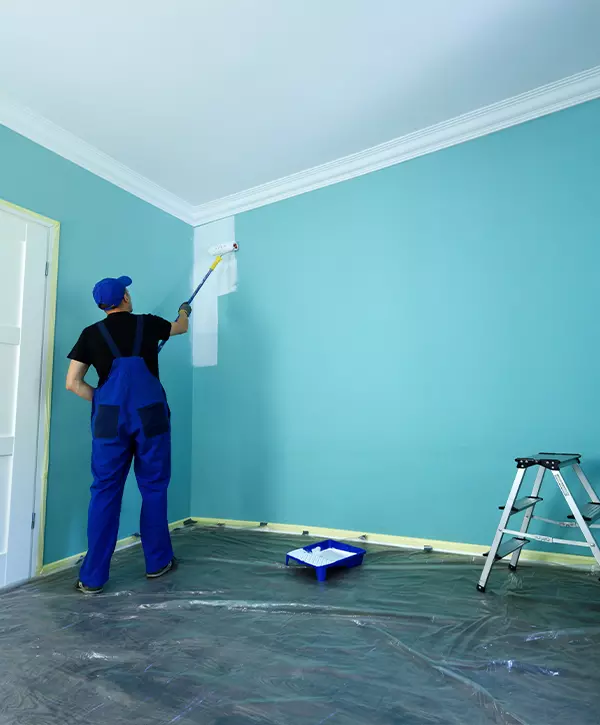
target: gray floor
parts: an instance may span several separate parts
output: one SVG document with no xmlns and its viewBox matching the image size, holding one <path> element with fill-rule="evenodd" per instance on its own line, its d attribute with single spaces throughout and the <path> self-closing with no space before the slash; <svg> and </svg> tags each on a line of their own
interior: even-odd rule
<svg viewBox="0 0 600 725">
<path fill-rule="evenodd" d="M 467 725 L 501 723 L 596 725 L 599 721 L 597 696 L 600 682 L 600 583 L 594 575 L 557 568 L 525 565 L 514 576 L 498 565 L 483 596 L 474 589 L 482 563 L 461 557 L 370 547 L 363 567 L 341 572 L 322 585 L 306 570 L 284 569 L 285 552 L 298 546 L 300 539 L 266 533 L 193 528 L 174 534 L 181 569 L 159 581 L 146 582 L 140 549 L 127 550 L 115 558 L 110 585 L 102 596 L 88 599 L 72 591 L 73 572 L 60 574 L 0 595 L 0 724 L 5 725 L 44 725 L 90 723 L 145 725 L 176 723 L 314 725 Z"/>
</svg>

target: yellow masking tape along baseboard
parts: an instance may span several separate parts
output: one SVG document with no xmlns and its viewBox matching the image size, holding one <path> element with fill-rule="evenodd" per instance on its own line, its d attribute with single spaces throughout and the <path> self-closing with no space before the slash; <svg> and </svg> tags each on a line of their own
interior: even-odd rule
<svg viewBox="0 0 600 725">
<path fill-rule="evenodd" d="M 221 525 L 227 528 L 252 530 L 300 535 L 307 531 L 310 536 L 317 537 L 365 541 L 369 543 L 411 549 L 423 549 L 426 545 L 439 552 L 471 556 L 481 556 L 491 547 L 481 545 L 371 533 L 367 533 L 360 531 L 271 523 L 264 526 L 257 522 L 216 518 L 191 517 L 168 525 L 171 530 L 184 526 L 185 522 L 190 520 L 200 526 L 214 526 Z M 590 556 L 576 555 L 524 550 L 521 555 L 521 560 L 592 569 L 595 565 L 595 560 Z M 40 573 L 45 575 L 74 566 L 86 552 L 82 552 L 64 559 L 44 565 Z M 139 537 L 128 537 L 118 541 L 116 551 L 141 543 Z"/>
<path fill-rule="evenodd" d="M 439 552 L 471 556 L 481 556 L 490 549 L 490 545 L 480 545 L 445 541 L 380 534 L 357 531 L 273 523 L 262 526 L 257 522 L 197 517 L 191 517 L 195 524 L 209 526 L 222 525 L 228 528 L 240 528 L 298 535 L 308 532 L 310 536 L 328 538 L 366 541 L 370 543 L 412 549 L 422 549 L 426 546 L 430 547 Z M 529 550 L 522 550 L 521 560 L 554 564 L 591 569 L 596 566 L 594 558 L 590 556 L 586 556 Z"/>
<path fill-rule="evenodd" d="M 85 551 L 66 558 L 44 565 L 38 573 L 43 576 L 75 566 L 80 559 L 85 555 Z M 118 541 L 115 550 L 118 551 L 137 545 L 141 543 L 140 538 L 136 536 L 129 536 Z M 189 519 L 174 522 L 168 525 L 171 531 L 184 526 Z"/>
</svg>

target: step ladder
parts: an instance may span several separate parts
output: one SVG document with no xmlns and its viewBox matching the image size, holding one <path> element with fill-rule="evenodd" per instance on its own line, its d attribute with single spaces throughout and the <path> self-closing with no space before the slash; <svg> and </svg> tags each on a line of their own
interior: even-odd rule
<svg viewBox="0 0 600 725">
<path fill-rule="evenodd" d="M 589 548 L 596 561 L 600 566 L 600 550 L 591 530 L 600 527 L 592 522 L 600 518 L 600 499 L 595 492 L 581 468 L 581 455 L 573 453 L 542 453 L 532 456 L 515 459 L 517 466 L 517 472 L 505 506 L 500 506 L 502 514 L 490 551 L 485 555 L 487 559 L 477 586 L 479 591 L 484 592 L 493 565 L 497 561 L 511 555 L 509 570 L 516 570 L 522 548 L 532 540 L 555 544 L 563 544 Z M 539 496 L 545 473 L 550 470 L 571 512 L 567 521 L 559 522 L 534 515 L 535 507 L 543 499 Z M 538 520 L 568 528 L 580 528 L 585 541 L 575 541 L 529 533 L 528 529 L 532 520 Z M 589 503 L 580 510 L 560 470 L 571 466 L 590 499 Z M 520 497 L 518 496 L 528 468 L 538 467 L 531 495 Z M 526 511 L 519 530 L 507 528 L 509 517 L 524 511 Z M 505 534 L 512 535 L 512 538 L 503 541 Z"/>
</svg>

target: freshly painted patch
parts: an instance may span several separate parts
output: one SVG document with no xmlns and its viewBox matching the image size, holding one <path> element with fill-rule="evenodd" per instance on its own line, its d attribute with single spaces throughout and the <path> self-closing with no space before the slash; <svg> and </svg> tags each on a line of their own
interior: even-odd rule
<svg viewBox="0 0 600 725">
<path fill-rule="evenodd" d="M 194 367 L 216 366 L 217 362 L 218 350 L 218 297 L 234 292 L 237 288 L 237 260 L 235 255 L 229 254 L 218 266 L 203 286 L 195 301 L 192 319 L 192 360 Z M 234 216 L 194 229 L 194 262 L 191 286 L 193 290 L 198 285 L 214 262 L 213 247 L 235 242 L 235 223 Z"/>
</svg>

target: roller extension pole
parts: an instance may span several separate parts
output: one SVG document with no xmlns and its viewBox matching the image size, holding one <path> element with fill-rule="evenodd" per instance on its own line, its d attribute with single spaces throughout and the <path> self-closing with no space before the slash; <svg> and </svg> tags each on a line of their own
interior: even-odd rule
<svg viewBox="0 0 600 725">
<path fill-rule="evenodd" d="M 215 269 L 222 260 L 224 255 L 238 251 L 239 245 L 235 242 L 227 244 L 222 244 L 211 247 L 207 252 L 211 255 L 216 255 L 216 257 L 206 274 L 194 291 L 190 298 L 186 301 L 190 306 L 202 287 Z M 160 352 L 166 343 L 164 340 L 159 343 L 158 352 Z"/>
</svg>

